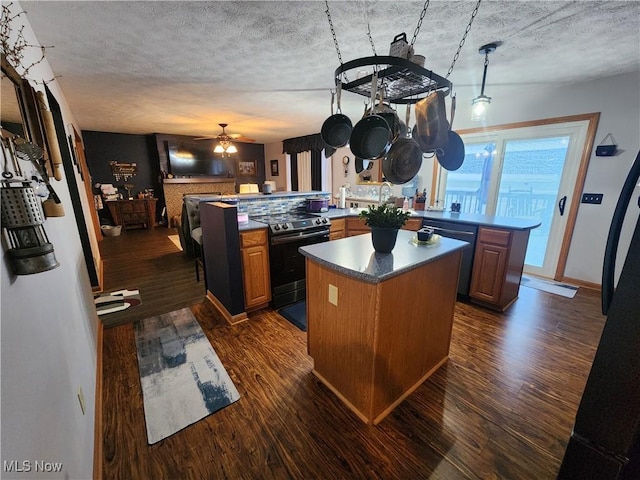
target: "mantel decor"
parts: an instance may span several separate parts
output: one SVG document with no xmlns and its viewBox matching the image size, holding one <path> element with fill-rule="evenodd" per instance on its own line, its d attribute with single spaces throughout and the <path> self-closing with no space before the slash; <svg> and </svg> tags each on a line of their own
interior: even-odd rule
<svg viewBox="0 0 640 480">
<path fill-rule="evenodd" d="M 110 163 L 111 171 L 117 181 L 123 180 L 126 181 L 131 178 L 137 175 L 138 171 L 137 163 L 119 163 L 116 161 L 111 161 Z"/>
</svg>

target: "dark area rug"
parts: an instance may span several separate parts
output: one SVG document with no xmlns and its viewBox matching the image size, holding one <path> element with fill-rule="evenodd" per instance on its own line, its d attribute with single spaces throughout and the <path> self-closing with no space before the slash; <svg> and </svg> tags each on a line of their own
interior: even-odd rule
<svg viewBox="0 0 640 480">
<path fill-rule="evenodd" d="M 278 313 L 301 330 L 306 332 L 307 330 L 306 305 L 306 301 L 302 301 L 297 303 L 290 305 L 278 310 Z"/>
</svg>

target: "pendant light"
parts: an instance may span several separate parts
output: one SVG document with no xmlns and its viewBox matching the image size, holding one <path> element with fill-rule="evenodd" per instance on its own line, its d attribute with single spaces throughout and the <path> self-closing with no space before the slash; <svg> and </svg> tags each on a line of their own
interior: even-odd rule
<svg viewBox="0 0 640 480">
<path fill-rule="evenodd" d="M 485 119 L 488 106 L 491 101 L 491 97 L 484 95 L 485 85 L 488 66 L 489 62 L 488 58 L 489 54 L 495 51 L 501 42 L 494 43 L 489 43 L 479 48 L 479 53 L 485 55 L 484 67 L 481 90 L 480 95 L 472 100 L 472 113 L 471 120 L 476 121 L 481 121 Z"/>
</svg>

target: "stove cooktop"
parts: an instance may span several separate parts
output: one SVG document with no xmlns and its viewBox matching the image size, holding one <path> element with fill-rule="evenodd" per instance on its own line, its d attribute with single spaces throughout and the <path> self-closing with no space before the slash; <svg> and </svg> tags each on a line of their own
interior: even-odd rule
<svg viewBox="0 0 640 480">
<path fill-rule="evenodd" d="M 310 213 L 302 212 L 288 212 L 284 213 L 260 216 L 252 216 L 251 219 L 269 225 L 270 233 L 275 235 L 312 229 L 324 228 L 328 229 L 331 223 L 328 218 Z"/>
</svg>

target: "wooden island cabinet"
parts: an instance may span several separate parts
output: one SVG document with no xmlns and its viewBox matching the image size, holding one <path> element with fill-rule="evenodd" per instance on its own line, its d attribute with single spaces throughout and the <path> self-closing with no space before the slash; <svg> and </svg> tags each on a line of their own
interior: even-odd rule
<svg viewBox="0 0 640 480">
<path fill-rule="evenodd" d="M 400 230 L 395 248 L 391 254 L 374 253 L 370 233 L 303 247 L 299 249 L 306 258 L 308 352 L 314 362 L 313 373 L 366 424 L 377 424 L 441 366 L 447 362 L 462 249 L 468 245 L 464 242 L 443 238 L 437 245 L 421 246 L 410 244 L 411 232 Z"/>
</svg>

